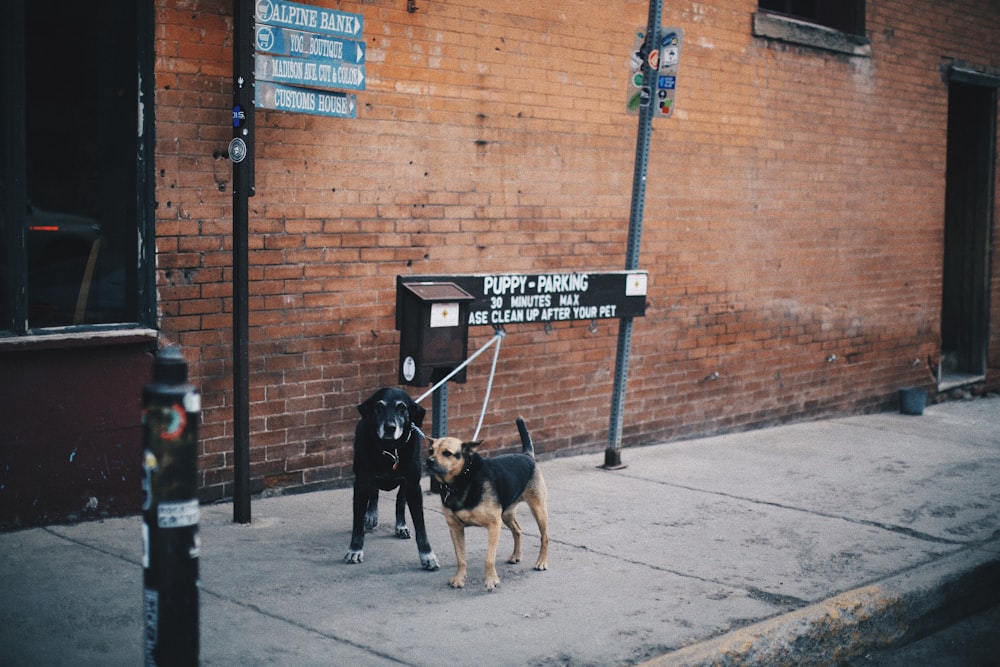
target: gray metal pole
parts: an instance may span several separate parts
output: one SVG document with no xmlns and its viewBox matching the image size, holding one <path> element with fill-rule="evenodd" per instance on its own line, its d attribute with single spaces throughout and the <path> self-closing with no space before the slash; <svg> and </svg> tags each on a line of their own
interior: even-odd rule
<svg viewBox="0 0 1000 667">
<path fill-rule="evenodd" d="M 440 438 L 448 435 L 448 384 L 446 381 L 433 395 L 433 402 L 432 400 L 433 412 L 432 438 Z"/>
<path fill-rule="evenodd" d="M 644 208 L 651 126 L 655 101 L 651 92 L 640 109 L 638 127 L 625 270 L 638 270 Z M 604 469 L 618 469 L 624 467 L 621 460 L 622 425 L 633 323 L 633 318 L 621 318 L 619 329 L 615 373 L 609 429 L 608 445 L 605 454 Z M 662 0 L 650 0 L 644 55 L 657 48 L 662 10 Z M 643 85 L 647 90 L 652 91 L 656 71 L 651 68 L 647 57 L 642 57 Z"/>
</svg>

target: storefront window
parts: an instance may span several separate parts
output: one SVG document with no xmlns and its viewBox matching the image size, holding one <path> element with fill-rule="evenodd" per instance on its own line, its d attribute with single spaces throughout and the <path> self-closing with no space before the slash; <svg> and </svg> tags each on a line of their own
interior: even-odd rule
<svg viewBox="0 0 1000 667">
<path fill-rule="evenodd" d="M 140 97 L 143 4 L 130 0 L 84 3 L 67 0 L 6 0 L 0 37 L 5 41 L 2 99 L 13 101 L 1 110 L 3 170 L 0 174 L 0 292 L 3 318 L 0 333 L 33 333 L 61 327 L 143 323 L 143 267 L 148 258 L 141 256 L 139 239 L 146 216 L 145 168 Z"/>
</svg>

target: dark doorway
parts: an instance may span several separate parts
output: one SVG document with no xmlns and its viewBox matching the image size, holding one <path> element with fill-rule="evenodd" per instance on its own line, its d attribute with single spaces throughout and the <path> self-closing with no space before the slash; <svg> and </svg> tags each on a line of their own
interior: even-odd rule
<svg viewBox="0 0 1000 667">
<path fill-rule="evenodd" d="M 943 292 L 941 323 L 941 360 L 939 370 L 939 389 L 953 388 L 985 378 L 987 354 L 990 259 L 990 236 L 993 189 L 996 113 L 996 87 L 952 81 L 949 86 Z"/>
</svg>

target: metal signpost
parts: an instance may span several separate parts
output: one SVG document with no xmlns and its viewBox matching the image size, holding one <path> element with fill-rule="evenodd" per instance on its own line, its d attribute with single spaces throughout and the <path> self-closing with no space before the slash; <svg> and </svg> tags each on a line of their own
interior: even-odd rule
<svg viewBox="0 0 1000 667">
<path fill-rule="evenodd" d="M 234 523 L 251 523 L 249 457 L 249 300 L 248 197 L 254 196 L 254 109 L 259 108 L 345 118 L 356 118 L 356 96 L 330 89 L 364 90 L 365 77 L 365 46 L 363 40 L 363 19 L 361 15 L 279 0 L 234 0 L 233 79 L 233 134 L 228 153 L 233 165 L 233 341 Z"/>
<path fill-rule="evenodd" d="M 234 522 L 245 524 L 251 523 L 249 460 L 249 394 L 248 263 L 249 259 L 248 238 L 249 197 L 254 194 L 254 129 L 253 0 L 234 0 L 234 34 L 233 137 L 229 147 L 229 156 L 233 163 L 233 384 L 234 454 Z"/>
<path fill-rule="evenodd" d="M 639 115 L 626 260 L 626 271 L 638 269 L 651 129 L 653 115 L 668 116 L 672 114 L 680 50 L 681 30 L 671 29 L 661 36 L 660 19 L 662 11 L 662 0 L 651 0 L 646 31 L 641 45 L 633 58 L 633 66 L 637 65 L 642 77 L 633 72 L 631 85 L 639 84 L 638 93 L 630 96 L 628 107 L 630 111 L 638 109 Z M 620 322 L 608 440 L 603 469 L 622 469 L 621 450 L 624 407 L 633 321 L 631 317 L 623 317 Z"/>
</svg>

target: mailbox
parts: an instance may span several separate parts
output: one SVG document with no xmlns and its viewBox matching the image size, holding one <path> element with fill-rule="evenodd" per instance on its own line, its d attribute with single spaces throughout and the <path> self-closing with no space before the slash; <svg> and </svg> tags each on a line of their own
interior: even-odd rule
<svg viewBox="0 0 1000 667">
<path fill-rule="evenodd" d="M 475 298 L 453 282 L 403 282 L 397 279 L 396 327 L 400 332 L 400 352 L 399 383 L 413 386 L 426 386 L 441 380 L 467 359 L 469 304 Z M 465 383 L 466 375 L 464 368 L 452 378 L 457 382 Z"/>
</svg>

